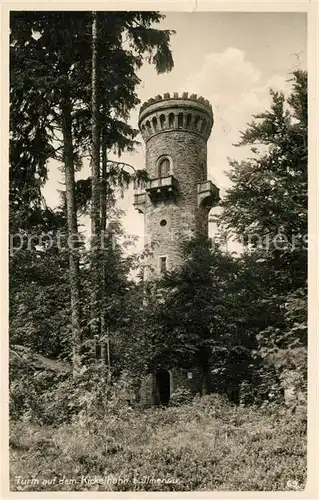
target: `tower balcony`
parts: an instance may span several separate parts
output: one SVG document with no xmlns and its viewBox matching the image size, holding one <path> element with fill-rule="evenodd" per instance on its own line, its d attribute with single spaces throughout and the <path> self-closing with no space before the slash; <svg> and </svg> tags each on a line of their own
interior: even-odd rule
<svg viewBox="0 0 319 500">
<path fill-rule="evenodd" d="M 197 184 L 197 203 L 198 207 L 203 206 L 209 208 L 209 209 L 216 205 L 220 199 L 219 193 L 219 189 L 212 180 L 208 179 Z"/>
<path fill-rule="evenodd" d="M 151 198 L 166 196 L 170 196 L 170 195 L 175 197 L 177 193 L 177 185 L 178 187 L 177 180 L 171 175 L 168 176 L 155 178 L 148 180 L 145 184 L 145 190 Z"/>
</svg>

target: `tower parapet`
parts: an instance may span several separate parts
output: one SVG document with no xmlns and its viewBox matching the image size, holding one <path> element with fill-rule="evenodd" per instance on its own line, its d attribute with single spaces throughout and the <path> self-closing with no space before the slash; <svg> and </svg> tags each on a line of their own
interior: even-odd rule
<svg viewBox="0 0 319 500">
<path fill-rule="evenodd" d="M 155 135 L 175 130 L 182 130 L 202 136 L 206 142 L 210 135 L 214 120 L 213 115 L 212 107 L 208 100 L 194 94 L 189 95 L 186 91 L 181 96 L 176 92 L 172 96 L 166 92 L 163 96 L 159 95 L 146 101 L 142 106 L 140 110 L 139 121 L 139 127 L 144 140 L 146 142 Z"/>
</svg>

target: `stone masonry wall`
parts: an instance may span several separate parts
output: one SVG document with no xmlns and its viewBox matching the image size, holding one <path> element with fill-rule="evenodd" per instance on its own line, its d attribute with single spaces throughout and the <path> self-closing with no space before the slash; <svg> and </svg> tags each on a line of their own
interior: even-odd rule
<svg viewBox="0 0 319 500">
<path fill-rule="evenodd" d="M 145 208 L 145 245 L 152 253 L 147 260 L 146 276 L 150 275 L 152 270 L 158 270 L 160 256 L 167 256 L 167 268 L 171 269 L 181 264 L 181 242 L 198 231 L 207 233 L 208 229 L 207 213 L 197 207 L 197 183 L 201 181 L 201 163 L 207 164 L 207 148 L 205 139 L 198 134 L 183 130 L 166 131 L 155 135 L 148 140 L 146 150 L 146 169 L 151 178 L 158 177 L 157 167 L 160 156 L 169 156 L 171 160 L 171 173 L 178 182 L 178 193 L 176 199 L 172 198 L 166 199 L 159 198 L 155 203 L 147 197 Z M 162 218 L 168 222 L 164 227 L 159 224 Z"/>
</svg>

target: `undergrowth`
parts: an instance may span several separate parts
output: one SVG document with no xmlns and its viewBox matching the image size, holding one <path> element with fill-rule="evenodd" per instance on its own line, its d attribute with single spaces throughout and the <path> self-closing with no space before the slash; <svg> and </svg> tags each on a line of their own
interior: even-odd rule
<svg viewBox="0 0 319 500">
<path fill-rule="evenodd" d="M 10 464 L 11 490 L 16 491 L 181 491 L 204 490 L 235 491 L 243 490 L 264 491 L 295 489 L 304 489 L 306 480 L 306 409 L 302 406 L 287 408 L 269 404 L 262 407 L 242 407 L 233 405 L 220 396 L 209 395 L 175 407 L 143 409 L 131 408 L 117 400 L 109 401 L 101 414 L 87 408 L 74 415 L 68 423 L 62 423 L 57 426 L 34 423 L 28 416 L 11 422 L 11 455 Z"/>
</svg>

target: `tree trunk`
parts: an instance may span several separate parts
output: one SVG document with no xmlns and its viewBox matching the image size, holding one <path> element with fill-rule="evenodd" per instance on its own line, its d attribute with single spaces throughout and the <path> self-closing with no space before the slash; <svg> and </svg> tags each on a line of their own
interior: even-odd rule
<svg viewBox="0 0 319 500">
<path fill-rule="evenodd" d="M 64 93 L 62 104 L 62 122 L 63 144 L 65 175 L 66 197 L 68 236 L 69 264 L 70 287 L 71 297 L 71 314 L 72 336 L 72 351 L 73 373 L 74 377 L 78 373 L 81 367 L 81 351 L 82 339 L 80 307 L 79 272 L 78 239 L 77 213 L 75 195 L 75 183 L 73 153 L 72 123 L 71 112 L 71 104 L 67 83 Z"/>
<path fill-rule="evenodd" d="M 105 362 L 107 366 L 107 382 L 110 383 L 111 377 L 110 354 L 110 343 L 109 334 L 106 311 L 106 300 L 107 296 L 106 283 L 106 271 L 105 258 L 106 254 L 105 249 L 105 242 L 106 244 L 106 248 L 109 248 L 109 238 L 106 238 L 107 208 L 107 138 L 105 129 L 104 129 L 101 136 L 102 140 L 101 148 L 102 156 L 100 192 L 100 206 L 101 212 L 100 216 L 101 226 L 101 242 L 103 240 L 103 254 L 101 260 L 101 316 L 100 320 L 101 324 L 101 330 L 102 336 L 106 336 L 106 357 Z M 102 111 L 106 112 L 105 109 Z"/>
<path fill-rule="evenodd" d="M 107 166 L 107 137 L 105 129 L 102 132 L 102 142 L 101 146 L 102 158 L 101 179 L 100 188 L 100 197 L 101 219 L 101 231 L 106 231 L 107 213 Z M 106 109 L 102 112 L 106 113 Z"/>
<path fill-rule="evenodd" d="M 100 128 L 99 105 L 99 73 L 98 50 L 98 13 L 93 11 L 92 16 L 92 96 L 91 94 L 92 114 L 91 122 L 92 130 L 92 158 L 91 162 L 92 176 L 91 218 L 91 265 L 92 287 L 91 318 L 91 327 L 93 335 L 101 336 L 100 325 L 100 281 L 101 277 L 100 268 L 100 240 L 101 236 L 100 217 Z"/>
</svg>

